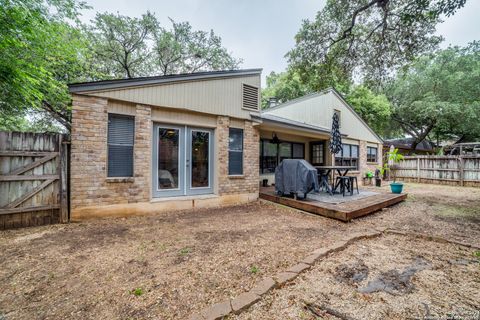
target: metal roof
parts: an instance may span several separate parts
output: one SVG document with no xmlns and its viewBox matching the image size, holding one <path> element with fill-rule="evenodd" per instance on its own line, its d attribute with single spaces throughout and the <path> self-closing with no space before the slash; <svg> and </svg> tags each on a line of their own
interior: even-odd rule
<svg viewBox="0 0 480 320">
<path fill-rule="evenodd" d="M 217 71 L 201 72 L 180 74 L 160 76 L 144 77 L 125 79 L 107 80 L 69 84 L 68 86 L 71 93 L 94 91 L 102 90 L 115 89 L 147 85 L 151 85 L 184 81 L 206 80 L 209 79 L 221 78 L 238 77 L 252 75 L 260 75 L 263 69 L 244 69 L 242 70 L 231 70 Z"/>
<path fill-rule="evenodd" d="M 394 147 L 397 147 L 403 149 L 411 149 L 411 146 L 413 142 L 414 138 L 409 137 L 407 138 L 392 139 L 386 140 L 384 141 L 384 145 L 387 146 L 394 145 Z M 434 144 L 431 142 L 425 139 L 418 143 L 415 149 L 415 150 L 420 151 L 433 151 L 434 149 Z"/>
</svg>

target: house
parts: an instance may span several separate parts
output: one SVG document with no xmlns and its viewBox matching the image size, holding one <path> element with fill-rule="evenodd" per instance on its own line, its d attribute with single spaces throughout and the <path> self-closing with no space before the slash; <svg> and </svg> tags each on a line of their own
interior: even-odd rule
<svg viewBox="0 0 480 320">
<path fill-rule="evenodd" d="M 455 143 L 451 145 L 446 146 L 444 149 L 445 154 L 448 155 L 460 155 L 475 156 L 480 155 L 480 142 L 462 142 L 460 143 Z"/>
<path fill-rule="evenodd" d="M 260 112 L 260 91 L 261 69 L 244 70 L 222 71 L 71 84 L 69 88 L 72 97 L 71 168 L 71 219 L 78 220 L 93 217 L 156 213 L 167 210 L 209 207 L 249 202 L 258 199 L 260 180 L 267 179 L 273 184 L 275 166 L 285 158 L 304 158 L 316 165 L 342 164 L 355 166 L 359 169 L 352 173 L 359 175 L 379 164 L 381 160 L 378 154 L 383 142 L 363 121 L 334 89 L 307 96 Z M 333 112 L 339 112 L 344 145 L 342 154 L 331 155 L 327 147 Z"/>
<path fill-rule="evenodd" d="M 414 150 L 412 148 L 412 144 L 415 138 L 401 138 L 395 139 L 385 140 L 383 146 L 383 154 L 386 154 L 390 149 L 392 145 L 397 148 L 399 153 L 403 155 L 424 155 L 435 154 L 435 144 L 432 142 L 425 139 L 418 144 Z"/>
</svg>

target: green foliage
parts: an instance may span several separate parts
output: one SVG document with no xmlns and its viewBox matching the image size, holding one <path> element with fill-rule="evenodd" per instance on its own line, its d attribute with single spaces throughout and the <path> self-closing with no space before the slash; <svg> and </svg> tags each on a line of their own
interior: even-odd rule
<svg viewBox="0 0 480 320">
<path fill-rule="evenodd" d="M 252 274 L 257 274 L 259 272 L 259 268 L 257 266 L 253 265 L 252 267 L 251 265 L 250 272 Z"/>
<path fill-rule="evenodd" d="M 229 52 L 222 45 L 220 37 L 215 34 L 212 29 L 209 32 L 197 30 L 193 30 L 189 22 L 176 22 L 170 19 L 172 25 L 171 29 L 157 27 L 153 33 L 153 38 L 154 44 L 152 50 L 152 61 L 160 74 L 165 74 L 187 73 L 211 70 L 229 70 L 238 68 L 242 60 L 233 58 Z"/>
<path fill-rule="evenodd" d="M 394 184 L 396 181 L 396 172 L 398 169 L 398 165 L 404 158 L 403 154 L 398 153 L 398 148 L 396 148 L 392 151 L 388 151 L 387 154 L 387 162 L 384 166 L 386 170 L 390 170 L 392 173 Z M 388 161 L 393 163 L 392 165 L 388 165 Z M 383 171 L 382 174 L 383 176 Z"/>
<path fill-rule="evenodd" d="M 136 296 L 140 296 L 144 294 L 144 293 L 143 289 L 139 287 L 140 288 L 136 288 L 130 291 L 129 292 L 129 293 L 134 295 Z"/>
<path fill-rule="evenodd" d="M 150 53 L 147 44 L 147 40 L 157 27 L 158 23 L 153 14 L 148 12 L 140 18 L 133 18 L 119 14 L 105 13 L 97 13 L 91 25 L 86 28 L 88 33 L 91 47 L 103 73 L 112 78 L 129 78 L 148 75 L 151 71 L 148 66 L 148 60 Z"/>
<path fill-rule="evenodd" d="M 386 92 L 392 102 L 393 108 L 393 118 L 407 134 L 415 138 L 413 147 L 430 135 L 440 138 L 453 138 L 467 136 L 480 138 L 480 99 L 480 86 L 480 42 L 476 41 L 463 48 L 457 47 L 450 47 L 427 56 L 420 57 L 410 66 L 402 70 L 395 81 L 387 87 Z"/>
<path fill-rule="evenodd" d="M 184 248 L 183 248 L 179 251 L 180 255 L 184 256 L 190 253 L 191 252 L 191 248 L 186 247 Z"/>
<path fill-rule="evenodd" d="M 369 125 L 381 136 L 397 137 L 412 133 L 412 129 L 406 132 L 405 127 L 391 121 L 394 111 L 396 116 L 404 112 L 408 114 L 409 110 L 393 109 L 390 100 L 396 99 L 396 93 L 390 84 L 392 78 L 402 68 L 408 65 L 418 57 L 429 53 L 436 49 L 442 38 L 435 34 L 435 27 L 441 22 L 440 15 L 451 16 L 465 4 L 465 0 L 400 0 L 396 1 L 374 0 L 329 0 L 323 9 L 319 11 L 313 20 L 305 20 L 296 36 L 296 45 L 287 55 L 289 66 L 285 73 L 272 73 L 267 79 L 267 86 L 262 93 L 262 104 L 265 108 L 270 97 L 277 97 L 281 103 L 304 95 L 310 92 L 317 92 L 329 87 L 334 87 L 345 95 L 346 99 Z M 444 120 L 442 135 L 452 129 L 453 119 Z M 420 123 L 426 124 L 419 133 L 420 137 L 424 129 L 428 129 L 428 122 L 423 119 Z M 469 119 L 475 114 L 474 110 L 469 109 Z M 354 80 L 364 84 L 357 86 L 353 86 Z M 469 86 L 473 88 L 478 81 L 472 81 Z M 476 73 L 472 72 L 467 78 L 476 77 Z M 480 126 L 478 122 L 469 124 L 475 127 Z M 423 87 L 417 87 L 415 91 L 420 91 Z M 416 111 L 410 113 L 423 114 Z M 441 134 L 437 129 L 435 133 Z"/>
<path fill-rule="evenodd" d="M 133 18 L 118 14 L 105 13 L 97 14 L 91 26 L 87 27 L 92 49 L 101 71 L 112 78 L 129 78 L 141 76 L 177 74 L 211 70 L 236 69 L 242 60 L 233 58 L 226 48 L 222 47 L 221 38 L 212 31 L 208 32 L 193 29 L 189 22 L 176 22 L 170 19 L 172 25 L 170 29 L 161 26 L 156 17 L 152 13 L 148 12 L 140 18 Z"/>
<path fill-rule="evenodd" d="M 266 88 L 262 90 L 262 108 L 268 107 L 268 103 L 269 99 L 273 97 L 276 98 L 279 103 L 283 103 L 288 101 L 305 95 L 310 92 L 308 85 L 304 83 L 298 74 L 294 72 L 289 71 L 279 73 L 271 72 L 266 78 Z"/>
<path fill-rule="evenodd" d="M 83 3 L 72 0 L 0 0 L 0 129 L 26 131 L 70 131 L 71 103 L 67 83 L 128 77 L 236 68 L 241 61 L 231 57 L 227 50 L 221 46 L 221 39 L 212 32 L 194 31 L 188 23 L 173 23 L 175 30 L 168 30 L 160 27 L 154 15 L 148 12 L 140 18 L 132 18 L 116 14 L 104 13 L 98 14 L 89 26 L 82 26 L 77 18 L 83 9 L 89 8 Z M 159 56 L 169 59 L 168 68 L 163 70 L 159 60 Z"/>
<path fill-rule="evenodd" d="M 30 110 L 46 110 L 50 111 L 54 119 L 63 125 L 68 126 L 69 118 L 68 102 L 69 98 L 66 88 L 66 82 L 78 80 L 78 75 L 86 75 L 84 59 L 88 54 L 83 37 L 79 31 L 72 26 L 80 9 L 86 8 L 83 3 L 78 3 L 73 0 L 42 1 L 38 0 L 21 1 L 13 0 L 0 0 L 0 72 L 0 84 L 1 126 L 7 128 L 18 125 L 20 129 L 25 128 L 25 121 L 12 119 L 25 117 Z"/>
<path fill-rule="evenodd" d="M 365 173 L 365 177 L 368 178 L 373 178 L 374 176 L 374 175 L 372 171 L 368 171 Z"/>
<path fill-rule="evenodd" d="M 362 85 L 353 88 L 353 90 L 346 96 L 346 100 L 351 104 L 354 109 L 367 123 L 376 133 L 383 135 L 389 125 L 391 114 L 391 105 L 385 94 L 376 94 L 366 87 Z"/>
<path fill-rule="evenodd" d="M 440 21 L 440 14 L 450 15 L 465 4 L 465 0 L 427 0 L 423 1 L 411 0 L 399 0 L 395 1 L 375 0 L 371 1 L 359 0 L 329 0 L 324 8 L 318 13 L 313 21 L 305 20 L 300 30 L 296 36 L 296 46 L 287 55 L 291 66 L 308 74 L 318 78 L 316 82 L 321 82 L 328 77 L 336 77 L 337 81 L 342 79 L 351 80 L 355 77 L 362 79 L 368 84 L 377 86 L 383 83 L 388 78 L 392 71 L 406 64 L 416 57 L 435 49 L 442 38 L 435 35 L 435 27 Z"/>
</svg>

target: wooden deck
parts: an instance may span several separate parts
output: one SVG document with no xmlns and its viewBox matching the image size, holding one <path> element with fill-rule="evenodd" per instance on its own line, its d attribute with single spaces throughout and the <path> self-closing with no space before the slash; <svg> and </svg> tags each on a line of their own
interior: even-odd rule
<svg viewBox="0 0 480 320">
<path fill-rule="evenodd" d="M 277 196 L 272 186 L 267 188 L 261 188 L 260 193 L 260 198 L 266 200 L 284 205 L 312 213 L 340 220 L 346 222 L 352 219 L 367 215 L 381 209 L 398 203 L 405 200 L 407 198 L 407 194 L 403 194 L 381 193 L 357 200 L 336 204 L 335 204 L 308 199 L 303 200 Z"/>
</svg>

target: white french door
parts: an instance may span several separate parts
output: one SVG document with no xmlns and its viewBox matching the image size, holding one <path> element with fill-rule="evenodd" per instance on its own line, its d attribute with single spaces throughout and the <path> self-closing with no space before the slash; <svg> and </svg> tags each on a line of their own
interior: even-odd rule
<svg viewBox="0 0 480 320">
<path fill-rule="evenodd" d="M 204 194 L 213 193 L 213 130 L 201 128 L 196 128 L 185 126 L 178 126 L 163 124 L 154 124 L 153 134 L 152 175 L 153 197 L 164 197 L 188 195 Z"/>
</svg>

